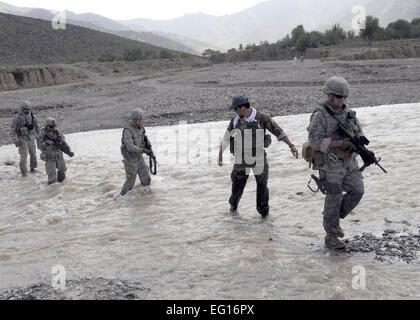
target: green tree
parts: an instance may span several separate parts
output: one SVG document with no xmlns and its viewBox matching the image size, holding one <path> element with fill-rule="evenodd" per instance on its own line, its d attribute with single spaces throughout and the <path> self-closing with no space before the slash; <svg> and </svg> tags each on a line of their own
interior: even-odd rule
<svg viewBox="0 0 420 320">
<path fill-rule="evenodd" d="M 325 31 L 325 37 L 327 46 L 328 45 L 336 45 L 340 43 L 346 39 L 346 33 L 342 27 L 338 24 L 335 24 L 332 28 Z"/>
<path fill-rule="evenodd" d="M 414 25 L 420 26 L 420 18 L 416 18 L 412 20 L 411 24 Z"/>
<path fill-rule="evenodd" d="M 297 41 L 295 47 L 298 52 L 303 55 L 305 52 L 308 47 L 309 49 L 310 43 L 310 37 L 308 33 L 305 33 L 301 35 Z"/>
<path fill-rule="evenodd" d="M 304 28 L 303 25 L 299 25 L 292 30 L 291 37 L 292 40 L 294 45 L 296 46 L 297 42 L 301 37 L 302 36 L 306 33 Z"/>
<path fill-rule="evenodd" d="M 350 40 L 352 40 L 356 38 L 356 34 L 355 31 L 351 30 L 347 32 L 347 38 Z"/>
<path fill-rule="evenodd" d="M 136 48 L 132 49 L 126 49 L 123 55 L 123 59 L 126 61 L 133 61 L 145 59 L 145 53 L 143 49 L 141 48 Z"/>
<path fill-rule="evenodd" d="M 370 42 L 377 39 L 382 29 L 379 24 L 379 19 L 372 16 L 367 16 L 366 18 L 365 25 L 365 29 L 361 29 L 360 32 L 360 36 L 364 39 L 369 41 Z"/>
<path fill-rule="evenodd" d="M 309 47 L 312 48 L 317 48 L 326 41 L 323 33 L 317 31 L 313 31 L 308 34 L 309 38 Z"/>
<path fill-rule="evenodd" d="M 106 53 L 102 55 L 98 60 L 100 62 L 112 62 L 116 60 L 116 56 L 114 54 Z"/>
<path fill-rule="evenodd" d="M 165 50 L 161 50 L 159 56 L 162 59 L 166 59 L 173 58 L 174 56 L 174 54 L 168 50 L 164 49 Z"/>
<path fill-rule="evenodd" d="M 289 34 L 287 34 L 283 39 L 278 42 L 278 46 L 279 46 L 283 49 L 290 48 L 294 46 L 294 43 Z"/>
<path fill-rule="evenodd" d="M 411 23 L 412 25 L 412 37 L 415 38 L 419 38 L 420 36 L 420 18 L 415 18 L 417 19 L 413 19 Z"/>
<path fill-rule="evenodd" d="M 412 29 L 412 23 L 411 25 L 408 21 L 401 19 L 389 24 L 387 28 L 385 30 L 388 35 L 393 39 L 407 39 L 411 37 Z"/>
</svg>

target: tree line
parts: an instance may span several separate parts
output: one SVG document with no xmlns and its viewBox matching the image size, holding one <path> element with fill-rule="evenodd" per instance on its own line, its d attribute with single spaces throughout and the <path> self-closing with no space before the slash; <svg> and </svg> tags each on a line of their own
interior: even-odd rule
<svg viewBox="0 0 420 320">
<path fill-rule="evenodd" d="M 134 61 L 156 59 L 168 59 L 180 57 L 181 58 L 187 58 L 191 55 L 184 53 L 179 54 L 169 51 L 171 50 L 164 49 L 157 51 L 141 48 L 134 48 L 132 49 L 126 49 L 121 57 L 117 57 L 116 55 L 108 53 L 103 54 L 98 60 L 101 62 L 105 62 L 122 61 L 120 60 L 127 61 Z"/>
<path fill-rule="evenodd" d="M 259 45 L 251 44 L 244 46 L 241 43 L 238 48 L 232 48 L 226 52 L 222 52 L 210 49 L 205 50 L 202 55 L 214 63 L 233 62 L 263 60 L 274 60 L 289 59 L 291 52 L 296 55 L 304 55 L 307 49 L 337 45 L 346 41 L 351 41 L 359 39 L 363 39 L 371 44 L 373 41 L 386 40 L 420 38 L 420 18 L 413 19 L 411 22 L 401 19 L 391 23 L 385 28 L 380 27 L 379 19 L 372 16 L 367 16 L 365 23 L 365 28 L 360 30 L 358 34 L 353 31 L 345 31 L 339 24 L 335 24 L 333 27 L 322 32 L 317 31 L 307 32 L 302 25 L 295 27 L 292 32 L 279 41 L 272 43 L 265 41 L 260 42 Z"/>
</svg>

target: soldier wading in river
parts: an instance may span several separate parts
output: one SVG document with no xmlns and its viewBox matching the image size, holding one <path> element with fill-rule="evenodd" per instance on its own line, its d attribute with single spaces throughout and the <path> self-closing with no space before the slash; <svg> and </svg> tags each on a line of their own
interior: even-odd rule
<svg viewBox="0 0 420 320">
<path fill-rule="evenodd" d="M 54 118 L 48 117 L 46 121 L 46 124 L 37 138 L 37 145 L 41 152 L 40 158 L 45 162 L 45 167 L 48 178 L 48 185 L 58 182 L 62 183 L 65 179 L 65 173 L 67 170 L 66 164 L 64 158 L 62 149 L 71 156 L 73 156 L 73 154 L 65 141 L 65 137 L 56 128 L 56 122 Z"/>
<path fill-rule="evenodd" d="M 37 167 L 36 141 L 35 140 L 37 134 L 39 134 L 39 129 L 37 120 L 33 113 L 31 112 L 29 102 L 24 102 L 21 106 L 19 111 L 13 121 L 11 126 L 11 130 L 10 135 L 14 144 L 18 147 L 18 151 L 20 156 L 20 168 L 22 176 L 25 177 L 27 174 L 27 158 L 29 152 L 30 158 L 30 171 L 33 173 Z"/>
<path fill-rule="evenodd" d="M 349 94 L 349 83 L 341 77 L 332 77 L 326 81 L 323 91 L 327 96 L 327 101 L 322 105 L 316 108 L 311 117 L 308 129 L 310 146 L 315 150 L 313 165 L 313 170 L 319 170 L 321 182 L 325 189 L 326 193 L 323 215 L 323 225 L 326 233 L 325 244 L 327 248 L 342 249 L 347 245 L 338 238 L 344 237 L 344 233 L 340 226 L 340 219 L 344 219 L 358 204 L 364 194 L 364 187 L 363 178 L 356 159 L 357 155 L 355 146 L 340 134 L 337 119 L 346 126 L 348 130 L 358 137 L 362 137 L 363 133 L 355 112 L 350 109 L 343 103 Z"/>
<path fill-rule="evenodd" d="M 130 117 L 130 121 L 128 126 L 124 128 L 122 138 L 121 153 L 124 159 L 123 161 L 126 174 L 126 180 L 123 186 L 121 193 L 122 196 L 129 192 L 134 186 L 137 175 L 139 176 L 141 183 L 143 187 L 149 187 L 151 183 L 151 178 L 149 173 L 149 169 L 144 160 L 142 155 L 144 153 L 154 159 L 154 155 L 147 137 L 144 127 L 142 126 L 143 114 L 139 108 L 132 111 Z"/>
<path fill-rule="evenodd" d="M 268 164 L 264 148 L 268 148 L 271 143 L 271 135 L 265 135 L 267 129 L 280 141 L 282 141 L 288 145 L 294 157 L 298 158 L 298 150 L 289 139 L 286 134 L 271 117 L 251 107 L 246 96 L 235 96 L 229 110 L 235 110 L 236 116 L 232 118 L 229 124 L 220 146 L 218 165 L 223 166 L 223 153 L 228 146 L 235 157 L 235 162 L 231 176 L 232 186 L 232 193 L 229 200 L 231 213 L 235 213 L 237 209 L 249 176 L 251 168 L 257 183 L 257 210 L 263 219 L 267 217 L 269 213 L 269 191 L 267 185 L 269 172 Z"/>
</svg>

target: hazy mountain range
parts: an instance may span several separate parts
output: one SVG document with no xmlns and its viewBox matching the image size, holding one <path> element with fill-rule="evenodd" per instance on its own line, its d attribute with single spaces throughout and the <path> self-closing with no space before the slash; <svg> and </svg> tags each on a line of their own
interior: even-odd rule
<svg viewBox="0 0 420 320">
<path fill-rule="evenodd" d="M 178 18 L 169 20 L 153 20 L 141 18 L 132 20 L 116 21 L 93 13 L 77 14 L 67 11 L 67 19 L 73 23 L 86 27 L 150 43 L 155 45 L 186 52 L 196 51 L 200 52 L 207 48 L 220 49 L 227 49 L 238 46 L 239 44 L 258 43 L 266 40 L 271 42 L 279 40 L 289 33 L 296 26 L 302 23 L 307 31 L 318 30 L 323 31 L 336 23 L 340 23 L 346 30 L 350 30 L 352 21 L 355 15 L 351 9 L 356 5 L 366 6 L 367 14 L 377 16 L 383 26 L 398 19 L 405 19 L 410 20 L 416 17 L 420 17 L 420 0 L 406 0 L 402 1 L 390 0 L 269 0 L 231 15 L 213 16 L 202 13 L 188 14 Z M 48 10 L 15 7 L 0 2 L 0 12 L 47 19 L 51 14 Z"/>
<path fill-rule="evenodd" d="M 213 16 L 201 13 L 185 15 L 179 18 L 168 20 L 137 19 L 118 22 L 134 30 L 152 30 L 165 32 L 169 31 L 197 39 L 201 39 L 213 45 L 227 49 L 240 44 L 257 43 L 264 40 L 272 42 L 280 39 L 290 32 L 296 26 L 302 23 L 307 30 L 318 30 L 323 31 L 338 22 L 347 30 L 351 30 L 351 23 L 355 14 L 352 13 L 352 8 L 357 5 L 364 5 L 368 15 L 373 15 L 380 18 L 381 23 L 385 26 L 389 23 L 401 18 L 410 20 L 416 17 L 420 17 L 420 0 L 406 0 L 402 1 L 392 0 L 290 0 L 270 0 L 256 5 L 250 8 L 234 14 L 221 16 Z"/>
</svg>

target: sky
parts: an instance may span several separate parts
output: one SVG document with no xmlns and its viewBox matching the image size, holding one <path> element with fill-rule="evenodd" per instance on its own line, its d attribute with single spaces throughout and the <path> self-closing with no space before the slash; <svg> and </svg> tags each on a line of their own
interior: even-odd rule
<svg viewBox="0 0 420 320">
<path fill-rule="evenodd" d="M 213 15 L 223 15 L 235 13 L 266 0 L 209 0 L 205 1 L 201 0 L 135 0 L 104 1 L 96 0 L 14 0 L 3 0 L 4 2 L 21 7 L 34 7 L 60 11 L 66 9 L 78 13 L 92 12 L 98 14 L 117 20 L 125 20 L 139 18 L 156 19 L 160 19 L 164 20 L 179 17 L 185 14 L 201 12 Z"/>
</svg>

